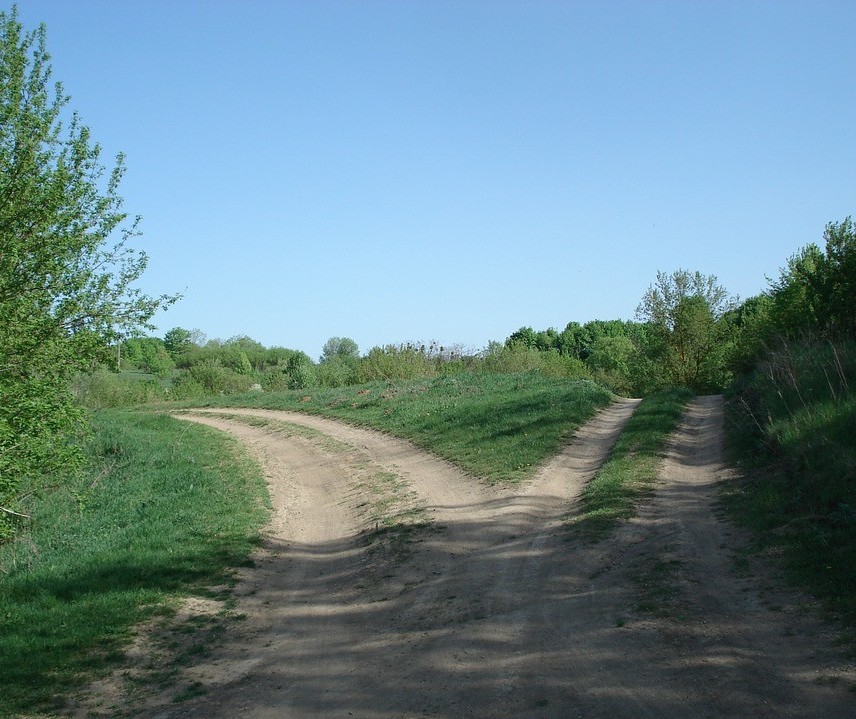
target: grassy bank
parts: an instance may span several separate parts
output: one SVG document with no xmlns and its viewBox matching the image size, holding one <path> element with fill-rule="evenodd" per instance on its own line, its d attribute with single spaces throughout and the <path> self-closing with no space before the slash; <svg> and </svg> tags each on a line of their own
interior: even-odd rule
<svg viewBox="0 0 856 719">
<path fill-rule="evenodd" d="M 688 390 L 672 389 L 645 398 L 625 426 L 624 430 L 614 446 L 610 457 L 583 490 L 580 500 L 580 513 L 574 516 L 569 525 L 575 533 L 588 539 L 601 539 L 617 525 L 619 521 L 633 516 L 638 502 L 650 493 L 655 481 L 666 443 L 679 424 L 684 410 L 692 395 Z"/>
<path fill-rule="evenodd" d="M 246 563 L 266 514 L 264 485 L 258 469 L 237 446 L 211 430 L 159 416 L 112 411 L 95 415 L 88 472 L 74 479 L 61 478 L 61 487 L 29 499 L 30 528 L 0 550 L 0 619 L 3 625 L 0 634 L 0 717 L 49 710 L 62 704 L 63 697 L 123 659 L 123 649 L 135 625 L 157 614 L 171 612 L 182 597 L 205 593 L 205 588 L 227 582 L 230 569 Z"/>
<path fill-rule="evenodd" d="M 610 392 L 588 380 L 548 378 L 536 371 L 509 375 L 488 373 L 462 373 L 448 377 L 380 382 L 350 387 L 225 396 L 186 404 L 181 406 L 251 407 L 296 410 L 338 418 L 356 424 L 372 427 L 409 440 L 418 446 L 454 462 L 467 472 L 494 482 L 515 482 L 531 475 L 537 466 L 557 451 L 579 426 L 612 400 Z"/>
<path fill-rule="evenodd" d="M 856 438 L 856 342 L 792 344 L 768 355 L 752 375 L 736 389 L 731 405 L 728 427 L 733 458 L 743 467 L 746 476 L 728 486 L 723 502 L 733 518 L 755 532 L 754 553 L 781 556 L 790 579 L 822 599 L 828 609 L 846 620 L 852 627 L 856 621 Z"/>
</svg>

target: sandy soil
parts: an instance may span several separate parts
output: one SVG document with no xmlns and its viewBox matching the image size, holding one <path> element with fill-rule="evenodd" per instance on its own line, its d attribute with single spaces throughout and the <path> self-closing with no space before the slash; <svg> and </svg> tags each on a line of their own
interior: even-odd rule
<svg viewBox="0 0 856 719">
<path fill-rule="evenodd" d="M 793 594 L 773 590 L 775 577 L 736 574 L 731 557 L 742 538 L 713 512 L 713 488 L 729 475 L 722 461 L 722 398 L 696 399 L 672 441 L 653 500 L 606 542 L 586 545 L 570 542 L 561 523 L 584 484 L 600 466 L 637 403 L 617 401 L 579 431 L 572 443 L 523 487 L 489 488 L 444 462 L 385 435 L 306 415 L 258 410 L 223 410 L 311 427 L 322 435 L 285 434 L 202 411 L 181 416 L 232 433 L 264 462 L 276 512 L 254 570 L 246 572 L 239 587 L 239 610 L 247 617 L 212 657 L 183 671 L 183 680 L 205 689 L 202 696 L 173 705 L 168 699 L 137 702 L 138 715 L 154 717 L 256 718 L 357 717 L 362 719 L 436 717 L 856 717 L 856 673 L 835 648 L 832 635 Z M 432 528 L 416 533 L 410 556 L 374 550 L 365 542 L 374 526 L 365 508 L 372 475 L 396 475 L 406 487 L 399 504 L 423 508 Z"/>
</svg>

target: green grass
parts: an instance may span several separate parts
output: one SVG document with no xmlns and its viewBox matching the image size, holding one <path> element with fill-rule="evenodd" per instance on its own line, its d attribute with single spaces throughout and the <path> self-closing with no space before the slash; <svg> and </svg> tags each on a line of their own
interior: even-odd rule
<svg viewBox="0 0 856 719">
<path fill-rule="evenodd" d="M 392 381 L 332 389 L 315 389 L 277 393 L 254 393 L 213 398 L 176 405 L 181 407 L 204 406 L 228 407 L 233 406 L 295 410 L 338 418 L 354 424 L 372 427 L 409 440 L 418 446 L 453 462 L 469 473 L 491 482 L 517 482 L 531 475 L 542 462 L 557 452 L 578 427 L 611 401 L 611 392 L 587 380 L 547 378 L 536 371 L 518 374 L 466 373 L 428 379 Z"/>
<path fill-rule="evenodd" d="M 723 504 L 731 517 L 754 533 L 753 554 L 782 555 L 784 568 L 791 580 L 819 598 L 827 609 L 852 626 L 856 626 L 856 438 L 856 343 L 851 341 L 834 344 L 829 342 L 805 344 L 794 343 L 768 355 L 753 374 L 737 389 L 730 405 L 728 429 L 732 459 L 744 469 L 744 477 L 728 484 L 723 494 Z"/>
<path fill-rule="evenodd" d="M 693 395 L 687 390 L 673 389 L 663 391 L 644 399 L 628 422 L 613 448 L 610 457 L 588 484 L 581 495 L 579 513 L 569 518 L 568 523 L 573 534 L 591 540 L 603 539 L 622 520 L 634 516 L 637 503 L 650 493 L 656 479 L 666 442 L 679 423 L 686 405 Z"/>
<path fill-rule="evenodd" d="M 94 415 L 90 470 L 82 477 L 63 480 L 62 487 L 30 498 L 31 527 L 0 550 L 0 677 L 0 716 L 50 711 L 62 706 L 63 697 L 123 660 L 123 647 L 138 623 L 159 614 L 169 614 L 182 596 L 205 593 L 205 588 L 227 582 L 232 568 L 246 564 L 267 514 L 265 487 L 259 470 L 236 445 L 210 429 L 159 416 L 111 411 Z"/>
</svg>

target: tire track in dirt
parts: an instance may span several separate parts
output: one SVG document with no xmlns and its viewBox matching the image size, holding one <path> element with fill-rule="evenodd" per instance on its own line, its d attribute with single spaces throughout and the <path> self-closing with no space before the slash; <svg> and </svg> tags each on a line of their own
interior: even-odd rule
<svg viewBox="0 0 856 719">
<path fill-rule="evenodd" d="M 856 697 L 845 689 L 856 677 L 828 648 L 829 638 L 813 620 L 763 609 L 749 580 L 734 576 L 729 565 L 730 529 L 713 516 L 713 487 L 723 478 L 721 398 L 701 398 L 692 404 L 663 464 L 661 483 L 652 501 L 610 539 L 598 544 L 569 543 L 561 521 L 584 484 L 600 466 L 636 405 L 633 401 L 616 402 L 579 431 L 569 446 L 526 484 L 509 490 L 486 486 L 451 465 L 390 436 L 307 415 L 263 410 L 214 410 L 184 417 L 232 432 L 264 460 L 277 515 L 263 553 L 240 585 L 243 626 L 211 659 L 186 672 L 208 690 L 204 696 L 178 705 L 150 705 L 143 715 L 171 719 L 179 717 L 347 717 L 412 719 L 416 717 L 739 717 L 856 717 Z M 368 462 L 405 479 L 434 521 L 435 530 L 421 536 L 408 560 L 378 564 L 361 539 L 366 524 L 354 510 L 353 475 Z M 347 444 L 351 450 L 334 452 L 302 437 L 287 437 L 214 416 L 219 411 L 305 425 Z M 647 596 L 661 611 L 653 614 L 636 610 Z M 837 686 L 819 684 L 823 677 L 836 677 Z"/>
<path fill-rule="evenodd" d="M 623 651 L 640 658 L 635 675 L 620 671 L 618 678 L 624 686 L 617 694 L 643 702 L 650 716 L 737 717 L 856 717 L 856 696 L 848 688 L 856 685 L 854 666 L 835 646 L 834 632 L 801 604 L 805 599 L 779 588 L 777 602 L 773 607 L 761 598 L 761 577 L 740 576 L 735 570 L 732 554 L 747 541 L 738 530 L 716 517 L 716 486 L 731 476 L 724 462 L 723 437 L 723 398 L 713 396 L 696 398 L 688 408 L 681 425 L 672 438 L 660 472 L 660 484 L 652 500 L 608 542 L 604 574 L 595 581 L 599 592 L 607 593 L 624 588 L 628 608 L 645 608 L 639 612 L 621 613 Z M 616 716 L 636 716 L 622 711 L 616 707 Z M 781 577 L 771 581 L 781 586 Z"/>
<path fill-rule="evenodd" d="M 207 687 L 207 696 L 181 706 L 163 708 L 157 717 L 265 717 L 356 716 L 364 717 L 469 716 L 520 716 L 520 707 L 540 701 L 530 697 L 532 678 L 524 665 L 549 643 L 549 633 L 539 632 L 537 643 L 530 633 L 541 617 L 538 600 L 551 580 L 555 555 L 567 552 L 560 521 L 569 503 L 602 462 L 637 403 L 624 400 L 603 411 L 528 484 L 512 489 L 489 487 L 452 466 L 387 435 L 301 414 L 252 410 L 226 410 L 311 427 L 351 446 L 382 468 L 402 476 L 423 501 L 439 530 L 425 535 L 410 558 L 382 577 L 373 572 L 359 538 L 359 521 L 339 516 L 340 531 L 311 545 L 292 541 L 290 522 L 315 521 L 294 513 L 296 484 L 329 482 L 338 488 L 332 494 L 347 495 L 349 469 L 341 456 L 325 461 L 337 478 L 313 474 L 310 460 L 291 460 L 295 446 L 324 455 L 300 437 L 278 438 L 268 432 L 200 412 L 186 418 L 217 426 L 235 434 L 265 459 L 271 483 L 286 487 L 284 491 L 272 490 L 273 500 L 286 517 L 268 543 L 269 553 L 250 574 L 240 609 L 249 616 L 243 632 L 191 675 Z"/>
</svg>

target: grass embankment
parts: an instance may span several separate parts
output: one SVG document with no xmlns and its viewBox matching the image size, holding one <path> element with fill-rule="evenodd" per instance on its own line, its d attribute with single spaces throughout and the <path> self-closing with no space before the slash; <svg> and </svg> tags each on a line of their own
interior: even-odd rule
<svg viewBox="0 0 856 719">
<path fill-rule="evenodd" d="M 402 438 L 455 463 L 467 472 L 492 482 L 516 482 L 530 476 L 541 463 L 560 449 L 578 427 L 612 400 L 610 392 L 589 380 L 565 380 L 545 377 L 538 372 L 520 374 L 464 373 L 430 379 L 382 382 L 332 389 L 318 389 L 273 393 L 254 393 L 211 398 L 179 406 L 248 407 L 294 410 L 334 417 L 356 424 L 376 428 Z"/>
<path fill-rule="evenodd" d="M 821 599 L 828 609 L 856 627 L 856 442 L 856 342 L 793 345 L 771 354 L 737 390 L 727 424 L 734 456 L 745 470 L 745 478 L 728 486 L 723 502 L 732 517 L 755 533 L 754 554 L 781 555 L 789 578 Z"/>
<path fill-rule="evenodd" d="M 112 411 L 95 415 L 89 472 L 75 479 L 62 478 L 60 488 L 30 499 L 31 526 L 15 542 L 2 546 L 0 593 L 0 678 L 0 717 L 52 709 L 89 679 L 122 661 L 122 651 L 135 625 L 158 614 L 170 614 L 182 597 L 205 594 L 205 588 L 227 583 L 231 568 L 245 564 L 266 518 L 266 495 L 260 471 L 235 444 L 209 429 L 158 416 Z"/>
<path fill-rule="evenodd" d="M 634 516 L 637 503 L 652 491 L 666 443 L 679 424 L 684 410 L 692 395 L 688 390 L 672 389 L 645 398 L 625 426 L 612 451 L 610 457 L 583 490 L 580 500 L 580 512 L 570 519 L 569 526 L 576 535 L 591 540 L 603 539 L 622 520 Z"/>
</svg>

